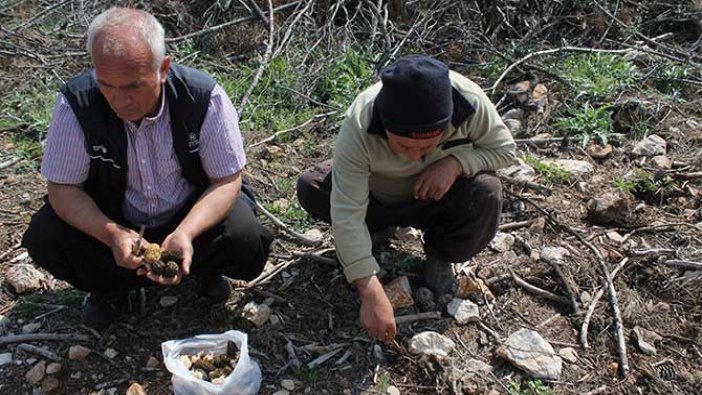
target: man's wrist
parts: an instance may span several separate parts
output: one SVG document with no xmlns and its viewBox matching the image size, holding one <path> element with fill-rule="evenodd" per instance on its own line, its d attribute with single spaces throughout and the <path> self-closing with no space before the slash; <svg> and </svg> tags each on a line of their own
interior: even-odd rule
<svg viewBox="0 0 702 395">
<path fill-rule="evenodd" d="M 372 275 L 370 276 L 354 280 L 354 284 L 362 300 L 372 295 L 376 292 L 378 288 L 383 289 L 376 275 Z"/>
</svg>

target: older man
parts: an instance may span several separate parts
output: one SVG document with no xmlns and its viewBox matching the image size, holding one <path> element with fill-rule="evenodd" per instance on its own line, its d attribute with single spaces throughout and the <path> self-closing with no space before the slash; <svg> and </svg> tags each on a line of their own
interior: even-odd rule
<svg viewBox="0 0 702 395">
<path fill-rule="evenodd" d="M 338 257 L 348 281 L 357 288 L 361 301 L 360 321 L 370 335 L 385 341 L 393 339 L 396 332 L 393 309 L 377 277 L 380 268 L 372 254 L 371 234 L 393 226 L 411 226 L 423 229 L 425 255 L 424 282 L 436 294 L 452 293 L 456 286 L 452 263 L 465 261 L 485 248 L 496 232 L 501 209 L 501 182 L 491 172 L 510 163 L 514 157 L 515 143 L 491 102 L 477 85 L 436 60 L 425 56 L 414 55 L 401 58 L 381 72 L 381 81 L 361 93 L 347 111 L 334 147 L 333 162 L 328 161 L 304 172 L 298 182 L 298 196 L 301 204 L 310 214 L 331 223 Z"/>
<path fill-rule="evenodd" d="M 246 162 L 236 111 L 223 89 L 209 75 L 171 62 L 165 52 L 164 29 L 152 15 L 142 11 L 124 8 L 113 8 L 97 16 L 89 26 L 87 44 L 94 68 L 66 83 L 60 90 L 48 134 L 41 172 L 48 181 L 48 201 L 33 217 L 22 241 L 34 261 L 54 275 L 89 293 L 84 304 L 84 322 L 93 327 L 105 327 L 116 315 L 127 290 L 148 285 L 176 284 L 190 273 L 199 278 L 200 294 L 220 300 L 229 295 L 229 285 L 221 275 L 248 280 L 260 274 L 267 258 L 272 236 L 254 217 L 252 196 L 245 185 L 242 193 L 242 171 Z M 176 277 L 164 277 L 145 270 L 139 257 L 132 254 L 132 246 L 141 238 L 137 230 L 145 226 L 144 242 L 159 243 L 163 249 L 178 252 L 183 259 Z"/>
</svg>

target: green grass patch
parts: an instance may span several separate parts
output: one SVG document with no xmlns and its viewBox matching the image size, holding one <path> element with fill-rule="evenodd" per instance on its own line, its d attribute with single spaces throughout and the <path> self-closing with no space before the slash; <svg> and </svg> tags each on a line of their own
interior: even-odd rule
<svg viewBox="0 0 702 395">
<path fill-rule="evenodd" d="M 545 384 L 538 379 L 530 379 L 521 384 L 513 380 L 511 380 L 507 383 L 507 387 L 510 395 L 552 395 L 553 393 L 551 389 Z"/>
<path fill-rule="evenodd" d="M 663 204 L 669 197 L 674 196 L 679 193 L 675 180 L 664 172 L 653 173 L 642 169 L 636 169 L 623 177 L 616 178 L 613 182 L 614 187 L 624 192 L 632 194 L 637 199 L 643 200 L 650 204 Z"/>
<path fill-rule="evenodd" d="M 56 95 L 55 90 L 35 88 L 28 92 L 13 91 L 0 98 L 4 106 L 0 110 L 0 130 L 10 130 L 9 140 L 15 147 L 15 152 L 32 163 L 31 167 L 36 167 L 43 153 L 41 142 L 44 139 L 49 126 Z M 19 167 L 14 170 L 20 171 Z"/>
<path fill-rule="evenodd" d="M 634 64 L 620 56 L 613 54 L 599 53 L 574 54 L 567 57 L 558 69 L 558 74 L 574 88 L 578 95 L 585 94 L 593 96 L 613 95 L 621 90 L 630 86 L 637 80 L 637 70 Z"/>
<path fill-rule="evenodd" d="M 656 80 L 655 85 L 656 89 L 662 93 L 678 98 L 682 97 L 684 93 L 684 89 L 686 84 L 684 80 L 688 78 L 688 67 L 669 61 L 663 63 L 657 67 L 655 75 Z"/>
<path fill-rule="evenodd" d="M 387 391 L 390 386 L 391 382 L 389 373 L 385 372 L 382 373 L 382 374 L 378 376 L 377 387 L 377 392 L 378 394 L 383 395 L 387 394 Z"/>
<path fill-rule="evenodd" d="M 348 48 L 342 56 L 336 59 L 326 71 L 316 85 L 314 92 L 315 96 L 319 101 L 337 109 L 338 109 L 342 114 L 358 94 L 372 83 L 374 72 L 372 65 L 363 53 L 352 48 Z"/>
<path fill-rule="evenodd" d="M 562 132 L 568 135 L 581 137 L 581 146 L 585 148 L 595 137 L 603 144 L 607 144 L 608 137 L 612 132 L 613 128 L 612 113 L 612 107 L 605 105 L 595 108 L 589 103 L 585 103 L 582 108 L 568 110 L 566 116 L 558 118 L 554 121 L 554 126 Z"/>
<path fill-rule="evenodd" d="M 309 383 L 313 383 L 316 381 L 317 373 L 316 369 L 309 369 L 305 367 L 293 368 L 293 375 L 302 381 Z"/>
<path fill-rule="evenodd" d="M 85 296 L 85 292 L 74 289 L 65 289 L 47 293 L 36 293 L 20 297 L 17 304 L 13 309 L 11 314 L 16 318 L 27 319 L 31 319 L 52 309 L 51 305 L 80 306 Z"/>
<path fill-rule="evenodd" d="M 524 159 L 525 163 L 534 168 L 537 172 L 543 176 L 545 184 L 549 185 L 558 184 L 569 184 L 571 181 L 571 176 L 568 171 L 558 166 L 548 164 L 532 156 L 528 156 Z"/>
</svg>

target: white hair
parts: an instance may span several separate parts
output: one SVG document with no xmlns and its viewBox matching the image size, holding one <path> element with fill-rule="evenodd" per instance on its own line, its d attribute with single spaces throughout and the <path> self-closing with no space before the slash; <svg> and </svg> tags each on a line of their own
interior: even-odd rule
<svg viewBox="0 0 702 395">
<path fill-rule="evenodd" d="M 156 69 L 160 66 L 165 56 L 165 35 L 164 28 L 154 16 L 144 11 L 129 8 L 113 7 L 95 17 L 88 27 L 87 50 L 92 58 L 95 49 L 93 45 L 97 37 L 102 36 L 100 52 L 107 55 L 118 56 L 124 54 L 126 43 L 119 40 L 116 35 L 112 34 L 116 29 L 128 28 L 135 38 L 147 44 L 151 50 Z"/>
</svg>

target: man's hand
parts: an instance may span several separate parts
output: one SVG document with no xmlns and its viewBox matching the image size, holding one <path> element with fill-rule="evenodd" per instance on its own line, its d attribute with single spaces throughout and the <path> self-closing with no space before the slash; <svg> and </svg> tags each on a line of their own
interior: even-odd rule
<svg viewBox="0 0 702 395">
<path fill-rule="evenodd" d="M 359 279 L 354 282 L 361 298 L 360 320 L 362 325 L 369 335 L 385 342 L 391 342 L 395 337 L 397 332 L 393 308 L 381 284 L 375 275 Z"/>
<path fill-rule="evenodd" d="M 433 164 L 424 170 L 419 176 L 415 182 L 413 189 L 414 198 L 422 200 L 440 200 L 448 191 L 459 176 L 463 174 L 463 169 L 460 163 L 454 156 L 450 155 Z"/>
<path fill-rule="evenodd" d="M 141 266 L 141 258 L 138 257 L 132 254 L 132 246 L 140 239 L 139 235 L 136 231 L 114 224 L 114 230 L 111 232 L 112 236 L 110 245 L 116 264 L 119 266 L 128 269 L 134 270 Z"/>
<path fill-rule="evenodd" d="M 137 272 L 137 274 L 146 276 L 153 281 L 162 285 L 175 285 L 180 283 L 185 275 L 189 275 L 189 271 L 192 259 L 194 249 L 190 238 L 182 232 L 179 232 L 177 229 L 165 238 L 161 246 L 162 250 L 174 251 L 180 253 L 182 257 L 182 261 L 179 273 L 172 277 L 167 277 L 155 274 L 146 270 L 145 268 L 140 268 Z"/>
</svg>

